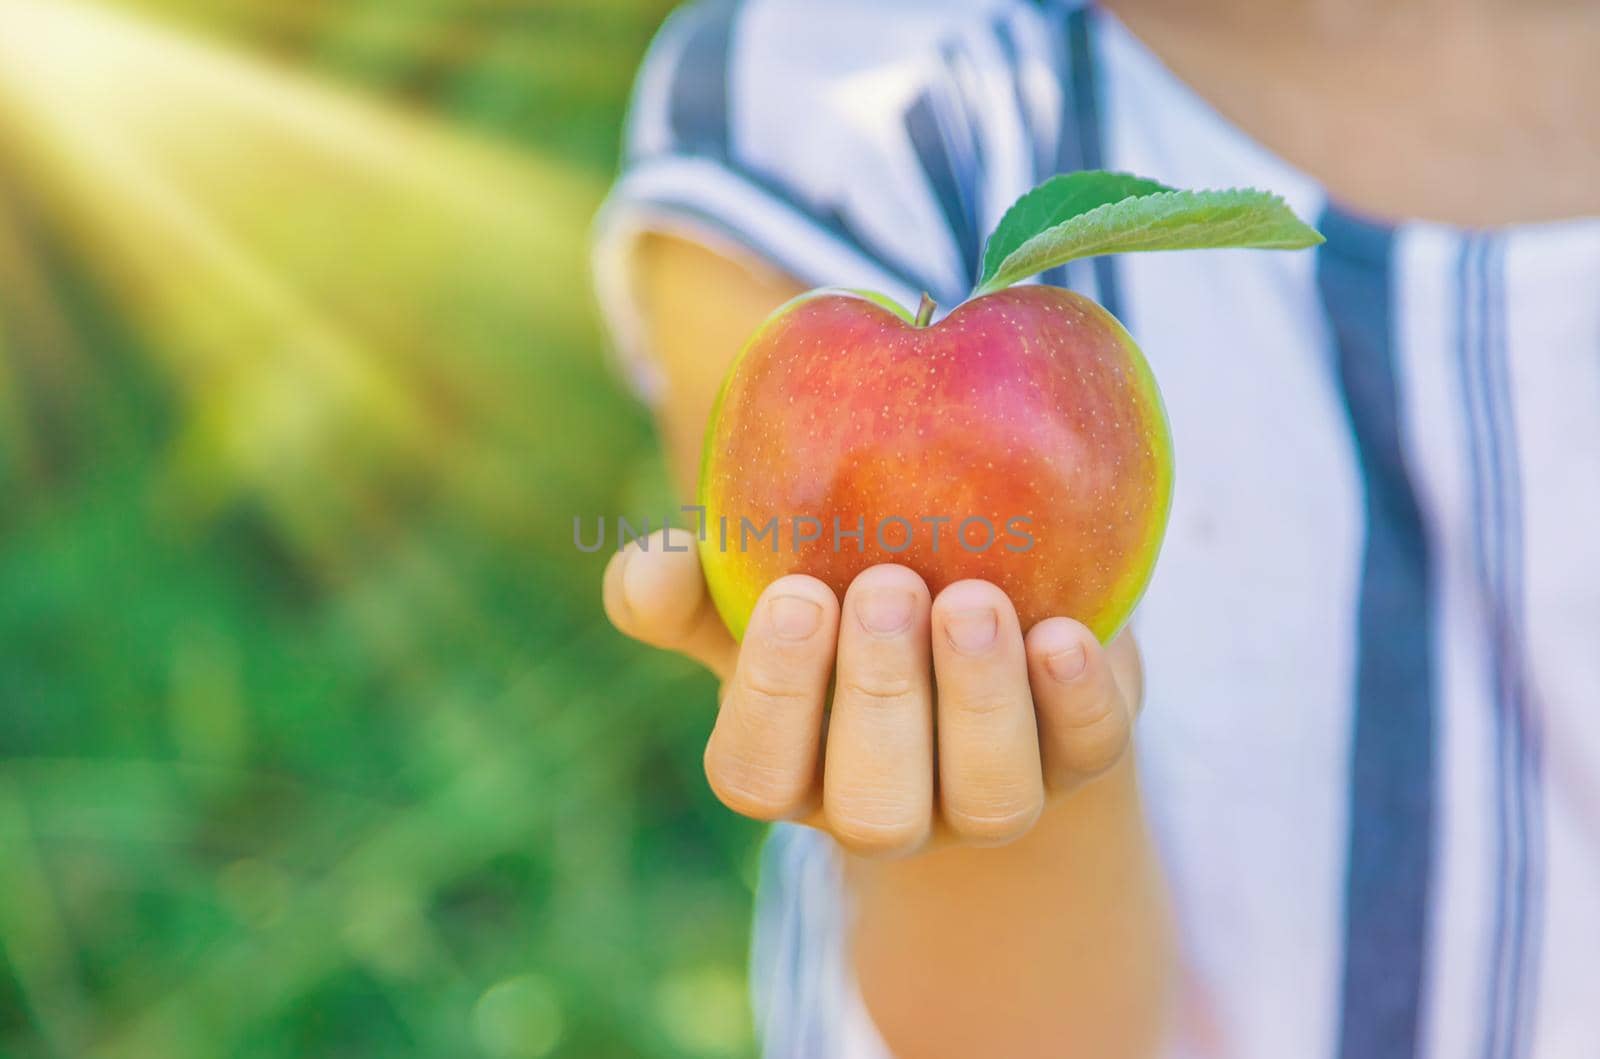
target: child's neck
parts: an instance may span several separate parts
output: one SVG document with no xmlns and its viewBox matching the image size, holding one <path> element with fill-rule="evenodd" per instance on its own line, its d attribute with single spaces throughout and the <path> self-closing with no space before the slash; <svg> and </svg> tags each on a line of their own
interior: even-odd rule
<svg viewBox="0 0 1600 1059">
<path fill-rule="evenodd" d="M 1106 0 L 1105 5 L 1205 99 L 1246 132 L 1322 182 L 1340 202 L 1378 216 L 1481 226 L 1600 215 L 1600 110 L 1592 104 L 1600 95 L 1600 6 L 1494 0 L 1215 0 L 1205 5 L 1179 0 Z"/>
</svg>

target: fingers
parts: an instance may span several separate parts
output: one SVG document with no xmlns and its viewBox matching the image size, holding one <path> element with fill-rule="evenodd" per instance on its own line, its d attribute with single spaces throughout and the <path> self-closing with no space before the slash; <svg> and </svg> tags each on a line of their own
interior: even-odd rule
<svg viewBox="0 0 1600 1059">
<path fill-rule="evenodd" d="M 1065 791 L 1113 766 L 1127 751 L 1141 682 L 1137 651 L 1126 635 L 1102 648 L 1083 625 L 1062 617 L 1039 623 L 1023 639 L 1013 607 L 998 587 L 975 580 L 951 585 L 930 605 L 925 583 L 905 567 L 880 566 L 860 574 L 841 605 L 824 583 L 798 574 L 773 583 L 757 604 L 741 652 L 711 604 L 691 532 L 671 529 L 631 545 L 613 558 L 604 577 L 607 616 L 627 636 L 692 657 L 727 681 L 725 700 L 706 750 L 707 777 L 720 800 L 739 813 L 767 821 L 810 815 L 853 852 L 879 855 L 911 852 L 926 843 L 937 814 L 954 839 L 980 843 L 1004 843 L 1025 833 L 1042 809 L 1045 791 Z M 838 679 L 830 724 L 823 724 L 824 702 L 837 651 Z M 823 738 L 828 742 L 826 775 L 819 766 Z"/>
<path fill-rule="evenodd" d="M 883 565 L 860 573 L 845 595 L 839 629 L 836 684 L 827 739 L 823 802 L 826 827 L 845 848 L 862 855 L 898 855 L 914 851 L 927 840 L 933 821 L 933 716 L 929 637 L 929 592 L 919 576 L 903 566 Z"/>
<path fill-rule="evenodd" d="M 793 574 L 773 582 L 757 602 L 705 754 L 705 769 L 712 789 L 726 806 L 741 814 L 763 820 L 791 819 L 803 813 L 816 802 L 822 717 L 829 678 L 833 668 L 838 622 L 838 603 L 831 590 L 815 578 Z"/>
<path fill-rule="evenodd" d="M 946 588 L 933 603 L 931 643 L 938 686 L 937 724 L 941 808 L 946 822 L 959 837 L 978 843 L 1001 843 L 1017 837 L 1030 827 L 1042 809 L 1044 791 L 1039 759 L 1038 731 L 1030 692 L 1023 639 L 1014 609 L 1002 590 L 984 581 L 961 581 Z"/>
<path fill-rule="evenodd" d="M 1132 730 L 1132 712 L 1118 683 L 1110 648 L 1102 648 L 1088 628 L 1067 618 L 1053 618 L 1035 625 L 1026 638 L 1029 673 L 1038 722 L 1040 748 L 1045 780 L 1051 790 L 1066 790 L 1112 767 L 1126 751 Z M 1131 641 L 1119 638 L 1125 645 L 1117 650 L 1131 651 Z"/>
<path fill-rule="evenodd" d="M 604 575 L 603 594 L 606 613 L 614 625 L 625 634 L 653 646 L 682 653 L 705 666 L 724 680 L 732 670 L 738 647 L 715 610 L 701 568 L 693 532 L 673 529 L 655 533 L 642 542 L 634 542 L 612 557 Z"/>
</svg>

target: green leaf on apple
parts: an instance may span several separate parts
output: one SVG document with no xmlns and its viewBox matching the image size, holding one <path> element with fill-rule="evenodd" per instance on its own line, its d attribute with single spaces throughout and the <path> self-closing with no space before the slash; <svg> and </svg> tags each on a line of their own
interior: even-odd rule
<svg viewBox="0 0 1600 1059">
<path fill-rule="evenodd" d="M 1253 189 L 1202 191 L 1179 190 L 1129 174 L 1093 170 L 1057 175 L 1022 196 L 1006 213 L 986 245 L 975 296 L 994 292 L 1051 268 L 1081 258 L 1121 252 L 1217 248 L 1304 249 L 1325 241 L 1315 229 L 1301 221 L 1279 196 Z"/>
</svg>

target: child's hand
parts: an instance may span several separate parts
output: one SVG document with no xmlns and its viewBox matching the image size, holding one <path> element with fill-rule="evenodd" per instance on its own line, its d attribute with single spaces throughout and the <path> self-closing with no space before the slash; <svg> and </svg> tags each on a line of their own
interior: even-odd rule
<svg viewBox="0 0 1600 1059">
<path fill-rule="evenodd" d="M 1062 617 L 1041 622 L 1024 637 L 1010 601 L 997 587 L 982 581 L 956 582 L 931 601 L 926 584 L 909 568 L 883 564 L 859 574 L 841 603 L 824 583 L 804 575 L 785 576 L 768 587 L 755 608 L 742 647 L 730 637 L 710 601 L 690 532 L 676 529 L 672 541 L 689 550 L 666 552 L 658 533 L 644 550 L 633 544 L 612 559 L 604 579 L 607 614 L 620 630 L 636 639 L 698 659 L 724 680 L 721 708 L 705 753 L 706 774 L 719 800 L 738 813 L 761 820 L 796 819 L 829 832 L 846 848 L 861 855 L 903 855 L 936 843 L 1005 844 L 1028 831 L 1052 797 L 1108 769 L 1126 752 L 1140 692 L 1138 654 L 1128 634 L 1103 649 L 1083 625 Z"/>
</svg>

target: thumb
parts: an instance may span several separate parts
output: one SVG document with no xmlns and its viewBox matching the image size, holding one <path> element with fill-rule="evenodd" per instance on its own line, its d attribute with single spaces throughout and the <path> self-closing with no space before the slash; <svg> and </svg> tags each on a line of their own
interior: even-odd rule
<svg viewBox="0 0 1600 1059">
<path fill-rule="evenodd" d="M 631 543 L 612 558 L 604 574 L 603 597 L 608 618 L 623 633 L 649 645 L 687 655 L 724 680 L 732 673 L 738 647 L 717 613 L 707 588 L 691 531 L 668 529 Z"/>
</svg>

